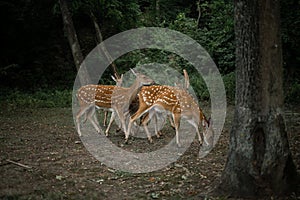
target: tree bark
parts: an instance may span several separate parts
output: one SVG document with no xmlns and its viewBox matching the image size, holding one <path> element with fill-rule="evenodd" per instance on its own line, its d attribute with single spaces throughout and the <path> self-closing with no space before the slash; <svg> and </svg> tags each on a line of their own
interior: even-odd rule
<svg viewBox="0 0 300 200">
<path fill-rule="evenodd" d="M 65 0 L 59 0 L 62 16 L 64 27 L 64 32 L 68 40 L 72 53 L 74 61 L 77 70 L 78 72 L 83 61 L 83 57 L 80 46 L 77 36 L 76 31 L 74 27 L 72 18 L 68 8 L 67 1 Z M 80 74 L 83 75 L 79 77 L 82 85 L 86 85 L 86 84 L 90 83 L 90 80 L 88 72 L 83 68 Z"/>
<path fill-rule="evenodd" d="M 297 172 L 291 157 L 283 114 L 282 61 L 282 54 L 280 36 L 280 17 L 279 0 L 255 0 L 251 1 L 243 0 L 235 0 L 235 23 L 236 45 L 236 103 L 233 125 L 230 134 L 230 143 L 229 152 L 225 168 L 221 178 L 221 183 L 218 188 L 219 192 L 235 196 L 243 196 L 282 195 L 292 191 L 295 189 L 297 178 Z"/>
<path fill-rule="evenodd" d="M 91 11 L 90 13 L 90 17 L 94 25 L 96 33 L 97 43 L 100 44 L 103 40 L 103 38 L 100 27 L 95 16 Z M 118 80 L 120 77 L 120 75 L 118 74 L 116 65 L 113 60 L 111 56 L 107 50 L 104 44 L 102 44 L 101 49 L 104 53 L 107 58 L 111 64 L 111 67 L 114 73 L 114 74 Z"/>
<path fill-rule="evenodd" d="M 160 0 L 155 0 L 155 12 L 156 22 L 158 26 L 160 23 Z"/>
<path fill-rule="evenodd" d="M 196 25 L 197 23 L 197 28 L 200 28 L 200 19 L 202 14 L 201 11 L 201 6 L 200 6 L 201 4 L 201 0 L 200 0 L 196 3 L 197 7 L 198 15 Z"/>
</svg>

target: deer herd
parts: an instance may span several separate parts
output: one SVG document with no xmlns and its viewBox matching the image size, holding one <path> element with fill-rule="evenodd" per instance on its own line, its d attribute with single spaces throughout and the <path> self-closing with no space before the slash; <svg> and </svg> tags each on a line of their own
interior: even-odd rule
<svg viewBox="0 0 300 200">
<path fill-rule="evenodd" d="M 79 88 L 77 92 L 77 98 L 79 102 L 80 108 L 76 116 L 76 123 L 79 136 L 82 136 L 80 128 L 81 117 L 84 116 L 84 122 L 89 120 L 99 134 L 100 128 L 95 112 L 95 108 L 112 112 L 109 123 L 104 133 L 108 136 L 111 125 L 117 116 L 120 121 L 120 126 L 125 134 L 125 142 L 127 143 L 132 130 L 133 124 L 137 125 L 136 121 L 139 119 L 147 135 L 149 142 L 153 142 L 152 138 L 147 126 L 150 120 L 154 119 L 155 132 L 156 136 L 160 137 L 157 125 L 157 119 L 161 117 L 162 113 L 168 113 L 170 124 L 175 128 L 176 136 L 176 143 L 180 147 L 179 135 L 180 119 L 184 119 L 195 128 L 197 133 L 199 142 L 209 146 L 213 144 L 213 132 L 211 119 L 207 119 L 195 100 L 188 90 L 189 84 L 189 79 L 186 71 L 184 70 L 185 86 L 178 85 L 174 86 L 158 85 L 150 78 L 131 69 L 131 72 L 136 76 L 134 83 L 129 87 L 122 87 L 123 75 L 112 77 L 117 85 L 86 85 Z M 200 125 L 203 129 L 202 135 L 199 130 Z M 105 114 L 104 123 L 105 125 L 107 113 Z"/>
</svg>

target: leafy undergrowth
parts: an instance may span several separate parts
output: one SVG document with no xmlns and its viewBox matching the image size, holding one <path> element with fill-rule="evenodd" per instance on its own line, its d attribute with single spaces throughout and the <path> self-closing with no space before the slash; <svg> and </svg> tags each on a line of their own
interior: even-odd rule
<svg viewBox="0 0 300 200">
<path fill-rule="evenodd" d="M 0 198 L 5 199 L 229 199 L 225 197 L 213 197 L 209 194 L 219 182 L 222 170 L 225 164 L 228 146 L 229 127 L 232 121 L 233 108 L 229 106 L 225 127 L 215 148 L 205 157 L 198 158 L 199 146 L 195 140 L 187 151 L 174 163 L 160 170 L 154 172 L 138 174 L 124 172 L 107 167 L 92 156 L 84 146 L 77 134 L 74 127 L 71 109 L 67 108 L 52 108 L 1 110 L 0 144 Z M 157 148 L 174 136 L 174 131 L 170 128 L 164 129 L 162 138 L 158 139 L 154 137 L 154 144 L 149 144 L 145 138 L 131 139 L 128 145 L 123 144 L 123 134 L 115 131 L 117 126 L 114 126 L 109 137 L 112 142 L 127 150 L 142 152 L 151 151 Z M 299 149 L 300 141 L 299 126 L 300 110 L 286 112 L 289 137 L 294 160 L 299 171 L 300 155 Z M 297 198 L 295 195 L 289 198 Z"/>
<path fill-rule="evenodd" d="M 2 91 L 3 89 L 3 94 L 0 95 L 0 103 L 1 107 L 5 107 L 8 109 L 16 109 L 20 107 L 35 108 L 45 108 L 70 107 L 72 102 L 72 91 L 70 90 L 61 90 L 51 89 L 53 90 L 40 89 L 30 92 L 26 92 L 18 90 L 10 90 L 1 88 Z"/>
</svg>

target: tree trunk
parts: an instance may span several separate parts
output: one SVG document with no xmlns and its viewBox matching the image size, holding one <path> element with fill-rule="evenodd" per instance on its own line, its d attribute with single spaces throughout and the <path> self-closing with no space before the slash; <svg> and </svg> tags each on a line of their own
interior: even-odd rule
<svg viewBox="0 0 300 200">
<path fill-rule="evenodd" d="M 196 25 L 197 23 L 197 28 L 200 28 L 200 23 L 201 13 L 202 15 L 201 10 L 201 0 L 200 0 L 196 3 L 197 7 L 198 15 Z"/>
<path fill-rule="evenodd" d="M 90 17 L 94 25 L 96 33 L 97 43 L 100 44 L 103 40 L 103 39 L 100 27 L 95 16 L 91 11 L 90 13 Z M 118 74 L 116 65 L 113 60 L 111 56 L 107 50 L 104 44 L 102 44 L 101 49 L 110 63 L 111 63 L 111 67 L 114 73 L 114 74 L 118 80 L 120 77 L 120 75 Z"/>
<path fill-rule="evenodd" d="M 160 0 L 155 0 L 155 12 L 156 24 L 159 25 L 160 23 Z"/>
<path fill-rule="evenodd" d="M 226 165 L 221 178 L 221 183 L 218 188 L 219 192 L 235 196 L 279 195 L 295 190 L 297 173 L 291 157 L 283 115 L 282 64 L 282 55 L 280 37 L 280 17 L 279 0 L 235 0 L 235 23 L 236 45 L 236 103 L 233 126 L 230 135 L 230 147 Z"/>
<path fill-rule="evenodd" d="M 62 16 L 64 27 L 64 32 L 69 42 L 69 43 L 72 53 L 74 61 L 77 70 L 78 72 L 83 61 L 83 57 L 80 46 L 77 36 L 76 31 L 74 27 L 71 15 L 68 8 L 67 1 L 65 0 L 59 0 Z M 80 74 L 81 74 L 80 79 L 81 84 L 84 85 L 89 84 L 90 80 L 88 73 L 85 68 L 83 68 Z"/>
</svg>

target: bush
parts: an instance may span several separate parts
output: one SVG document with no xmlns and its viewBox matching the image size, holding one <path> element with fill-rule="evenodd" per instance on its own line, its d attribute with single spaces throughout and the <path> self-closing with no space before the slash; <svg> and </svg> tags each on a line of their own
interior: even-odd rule
<svg viewBox="0 0 300 200">
<path fill-rule="evenodd" d="M 206 84 L 203 79 L 200 75 L 201 74 L 195 73 L 193 73 L 189 75 L 190 81 L 191 86 L 192 86 L 194 91 L 196 94 L 198 99 L 202 101 L 206 101 L 210 99 L 210 95 L 208 90 Z"/>
<path fill-rule="evenodd" d="M 223 78 L 225 88 L 226 92 L 227 100 L 228 101 L 232 103 L 234 102 L 235 98 L 235 72 L 231 72 L 231 73 L 224 75 Z"/>
<path fill-rule="evenodd" d="M 191 75 L 190 73 L 190 82 L 192 87 L 196 94 L 199 99 L 200 100 L 204 100 L 206 101 L 210 99 L 210 95 L 206 85 L 203 79 L 200 75 L 196 73 L 192 73 Z M 228 74 L 227 74 L 222 77 L 223 79 L 224 84 L 226 92 L 226 99 L 231 103 L 233 103 L 235 98 L 235 74 L 236 73 L 232 72 Z"/>
<path fill-rule="evenodd" d="M 204 47 L 213 59 L 222 74 L 226 74 L 234 71 L 235 67 L 234 63 L 235 59 L 234 32 L 234 25 L 233 6 L 232 2 L 227 2 L 223 0 L 219 0 L 217 1 L 208 2 L 204 1 L 201 5 L 202 15 L 200 19 L 200 23 L 198 25 L 196 20 L 192 18 L 187 17 L 184 13 L 179 13 L 176 20 L 169 24 L 168 28 L 179 31 L 189 36 L 195 40 Z"/>
</svg>

